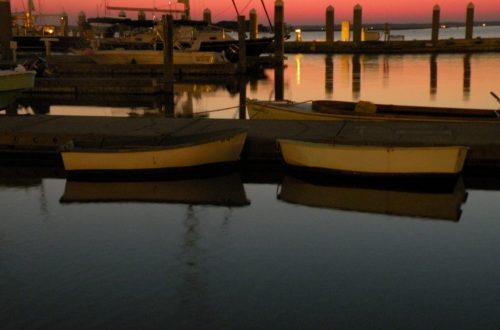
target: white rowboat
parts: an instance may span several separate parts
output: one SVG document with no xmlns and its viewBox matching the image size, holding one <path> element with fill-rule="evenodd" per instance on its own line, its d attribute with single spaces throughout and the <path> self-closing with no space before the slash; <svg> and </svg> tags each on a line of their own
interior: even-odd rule
<svg viewBox="0 0 500 330">
<path fill-rule="evenodd" d="M 305 168 L 336 171 L 356 174 L 375 175 L 447 175 L 459 173 L 463 167 L 468 148 L 461 146 L 429 147 L 397 147 L 329 144 L 280 139 L 278 140 L 283 158 L 286 164 Z"/>
<path fill-rule="evenodd" d="M 77 147 L 71 142 L 61 148 L 61 152 L 64 165 L 66 171 L 84 172 L 89 171 L 103 172 L 124 171 L 143 171 L 181 169 L 235 162 L 238 161 L 246 138 L 246 131 L 238 130 L 223 131 L 200 134 L 178 138 L 173 138 L 160 145 L 138 145 L 97 148 L 91 148 Z"/>
</svg>

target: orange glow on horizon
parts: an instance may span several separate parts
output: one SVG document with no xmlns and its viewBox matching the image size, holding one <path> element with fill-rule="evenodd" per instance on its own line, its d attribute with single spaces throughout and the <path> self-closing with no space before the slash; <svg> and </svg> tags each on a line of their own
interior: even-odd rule
<svg viewBox="0 0 500 330">
<path fill-rule="evenodd" d="M 325 9 L 332 4 L 335 10 L 335 20 L 337 24 L 344 20 L 351 20 L 353 8 L 358 2 L 363 8 L 363 21 L 367 23 L 381 23 L 385 22 L 404 23 L 431 22 L 432 9 L 437 3 L 441 8 L 441 21 L 465 21 L 465 12 L 470 0 L 416 0 L 395 2 L 388 0 L 371 1 L 363 0 L 352 0 L 344 1 L 340 4 L 330 0 L 316 0 L 305 5 L 303 0 L 284 0 L 285 8 L 286 22 L 293 25 L 302 24 L 324 24 Z M 75 24 L 77 14 L 81 11 L 85 12 L 87 17 L 102 16 L 118 16 L 118 11 L 110 11 L 106 12 L 104 0 L 95 0 L 82 3 L 81 1 L 71 0 L 65 2 L 61 0 L 34 1 L 37 12 L 48 13 L 56 13 L 67 12 L 70 17 L 70 23 Z M 231 0 L 191 0 L 191 14 L 193 19 L 202 19 L 204 9 L 211 8 L 213 21 L 234 20 L 237 16 Z M 183 5 L 176 1 L 158 0 L 107 0 L 108 5 L 115 6 L 138 7 L 168 9 L 183 9 Z M 475 6 L 475 21 L 483 21 L 500 20 L 500 0 L 477 0 L 472 2 Z M 235 0 L 241 15 L 247 15 L 253 7 L 257 10 L 260 22 L 267 25 L 267 20 L 260 0 Z M 17 12 L 25 11 L 27 7 L 27 0 L 11 0 L 12 11 Z M 272 19 L 275 0 L 263 0 Z M 129 12 L 127 16 L 133 18 L 137 17 L 137 12 Z M 148 13 L 149 18 L 153 15 Z"/>
</svg>

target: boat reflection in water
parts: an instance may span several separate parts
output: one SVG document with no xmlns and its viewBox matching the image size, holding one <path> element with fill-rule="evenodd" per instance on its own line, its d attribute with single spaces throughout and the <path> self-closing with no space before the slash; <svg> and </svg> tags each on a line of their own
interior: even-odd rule
<svg viewBox="0 0 500 330">
<path fill-rule="evenodd" d="M 395 187 L 386 188 L 369 185 L 363 185 L 349 186 L 349 182 L 330 183 L 326 185 L 314 183 L 286 175 L 277 194 L 277 199 L 290 203 L 320 208 L 327 208 L 351 211 L 394 215 L 445 220 L 458 221 L 461 215 L 461 206 L 465 202 L 467 195 L 463 181 L 461 177 L 430 189 L 407 189 Z"/>
<path fill-rule="evenodd" d="M 61 203 L 88 203 L 109 202 L 172 203 L 196 205 L 209 205 L 235 207 L 251 204 L 246 195 L 239 173 L 233 172 L 226 175 L 203 178 L 160 181 L 80 181 L 66 180 L 64 193 L 60 200 Z"/>
</svg>

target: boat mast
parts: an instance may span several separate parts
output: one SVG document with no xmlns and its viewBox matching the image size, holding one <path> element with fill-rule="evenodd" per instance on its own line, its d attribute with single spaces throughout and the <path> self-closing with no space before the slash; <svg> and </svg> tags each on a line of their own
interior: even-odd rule
<svg viewBox="0 0 500 330">
<path fill-rule="evenodd" d="M 232 0 L 232 2 L 238 17 L 240 16 L 238 9 L 234 0 Z"/>
<path fill-rule="evenodd" d="M 271 33 L 275 32 L 274 31 L 273 25 L 272 23 L 266 7 L 264 1 L 265 0 L 261 0 L 262 5 L 264 10 L 270 26 Z"/>
</svg>

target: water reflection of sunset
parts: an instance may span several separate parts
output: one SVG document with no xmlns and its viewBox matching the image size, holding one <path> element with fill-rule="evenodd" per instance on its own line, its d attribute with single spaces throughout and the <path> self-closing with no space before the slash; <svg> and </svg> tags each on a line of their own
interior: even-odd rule
<svg viewBox="0 0 500 330">
<path fill-rule="evenodd" d="M 379 103 L 474 108 L 498 109 L 498 102 L 490 95 L 490 91 L 500 93 L 497 84 L 497 71 L 491 68 L 500 67 L 500 58 L 494 54 L 388 55 L 290 55 L 285 62 L 284 79 L 284 98 L 295 101 L 302 101 L 318 99 L 329 99 L 350 101 L 365 100 Z M 238 80 L 234 80 L 224 85 L 203 83 L 195 84 L 181 83 L 175 84 L 175 110 L 173 115 L 177 117 L 202 117 L 232 119 L 239 118 L 238 108 L 240 103 Z M 105 103 L 99 104 L 93 99 L 94 103 L 75 106 L 54 102 L 50 107 L 49 114 L 80 115 L 126 116 L 166 116 L 161 94 L 155 96 L 148 104 L 143 106 L 122 105 L 123 109 L 108 109 Z M 264 77 L 258 79 L 245 77 L 246 83 L 246 97 L 251 99 L 274 100 L 276 93 L 274 69 L 266 69 Z M 36 112 L 36 102 L 32 111 L 26 113 Z"/>
<path fill-rule="evenodd" d="M 491 69 L 500 65 L 500 58 L 486 54 L 472 55 L 455 54 L 434 56 L 428 55 L 410 55 L 402 56 L 380 55 L 362 55 L 357 58 L 351 55 L 333 55 L 330 69 L 325 63 L 325 55 L 310 55 L 301 57 L 300 61 L 295 57 L 287 61 L 288 66 L 285 72 L 285 79 L 288 83 L 284 97 L 298 101 L 313 99 L 330 98 L 338 100 L 353 100 L 362 99 L 376 102 L 419 105 L 431 105 L 485 108 L 498 108 L 496 102 L 488 93 L 498 87 L 494 83 L 496 75 Z M 327 89 L 333 89 L 332 95 L 324 95 Z M 325 80 L 327 76 L 333 76 L 333 83 Z M 327 84 L 333 85 L 328 88 Z"/>
</svg>

